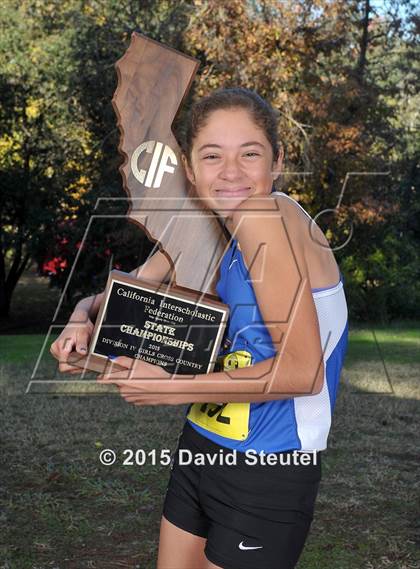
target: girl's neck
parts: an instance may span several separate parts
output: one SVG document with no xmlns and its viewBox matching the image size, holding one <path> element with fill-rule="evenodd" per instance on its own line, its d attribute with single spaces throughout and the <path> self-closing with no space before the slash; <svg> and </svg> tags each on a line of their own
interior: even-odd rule
<svg viewBox="0 0 420 569">
<path fill-rule="evenodd" d="M 225 217 L 223 221 L 224 227 L 228 230 L 230 235 L 232 235 L 232 221 L 231 217 Z"/>
</svg>

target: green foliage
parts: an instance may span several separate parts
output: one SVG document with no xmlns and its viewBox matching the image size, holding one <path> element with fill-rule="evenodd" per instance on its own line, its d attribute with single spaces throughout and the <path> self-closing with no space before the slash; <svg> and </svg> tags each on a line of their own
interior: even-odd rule
<svg viewBox="0 0 420 569">
<path fill-rule="evenodd" d="M 0 124 L 0 166 L 2 175 L 0 277 L 0 314 L 6 315 L 13 290 L 30 258 L 37 260 L 41 267 L 48 256 L 60 258 L 57 238 L 69 226 L 73 245 L 81 241 L 98 197 L 124 197 L 118 167 L 122 161 L 117 151 L 119 134 L 111 101 L 116 85 L 115 62 L 126 52 L 133 29 L 198 58 L 202 63 L 192 91 L 176 124 L 177 136 L 182 136 L 182 118 L 192 100 L 219 86 L 243 85 L 257 90 L 271 101 L 279 113 L 279 136 L 286 149 L 286 172 L 278 184 L 313 215 L 326 209 L 335 209 L 335 215 L 322 215 L 316 220 L 327 235 L 346 278 L 346 289 L 353 319 L 386 320 L 418 311 L 419 173 L 420 142 L 416 134 L 419 97 L 417 82 L 419 61 L 418 20 L 413 1 L 402 0 L 377 7 L 360 0 L 275 1 L 258 2 L 241 0 L 215 4 L 207 0 L 158 1 L 68 0 L 5 0 L 0 6 Z M 98 249 L 93 269 L 98 276 L 110 269 L 99 224 L 90 227 L 90 237 Z M 92 278 L 92 267 L 79 265 L 67 291 L 68 302 L 87 292 L 84 284 Z M 52 277 L 54 283 L 63 288 L 77 250 L 68 251 L 66 269 Z M 125 248 L 126 262 L 137 260 L 143 241 L 135 237 L 132 247 Z M 112 210 L 117 215 L 124 215 L 128 204 L 120 199 Z M 339 248 L 348 235 L 350 221 L 355 231 L 347 246 Z M 108 237 L 118 246 L 120 228 Z"/>
<path fill-rule="evenodd" d="M 54 235 L 56 223 L 76 216 L 76 212 L 85 202 L 85 196 L 91 184 L 89 156 L 89 134 L 83 127 L 83 121 L 73 106 L 68 79 L 74 65 L 69 44 L 71 36 L 77 34 L 75 29 L 50 32 L 41 25 L 37 3 L 9 1 L 0 6 L 0 24 L 3 31 L 0 42 L 0 75 L 1 111 L 0 162 L 2 173 L 0 279 L 0 314 L 6 316 L 14 288 L 29 260 L 39 254 Z"/>
<path fill-rule="evenodd" d="M 2 172 L 0 255 L 0 317 L 7 317 L 13 290 L 30 259 L 36 259 L 40 266 L 63 228 L 71 226 L 73 243 L 80 242 L 99 197 L 124 197 L 118 167 L 121 160 L 117 151 L 118 133 L 111 101 L 116 82 L 114 63 L 126 50 L 132 29 L 145 28 L 150 35 L 168 34 L 176 39 L 175 29 L 170 20 L 175 8 L 165 3 L 150 2 L 139 12 L 137 3 L 89 2 L 70 0 L 65 2 L 28 0 L 7 0 L 0 6 L 0 24 L 3 31 L 0 41 L 0 90 L 1 106 L 0 165 Z M 77 286 L 82 282 L 89 283 L 91 275 L 83 274 L 67 288 L 67 297 L 71 302 L 74 294 L 86 292 L 86 287 Z M 133 259 L 142 245 L 141 239 L 124 251 L 125 256 L 133 251 Z M 101 243 L 103 234 L 96 234 L 99 257 L 108 245 Z M 122 200 L 119 208 L 113 208 L 116 215 L 125 214 L 128 204 Z M 178 3 L 175 21 L 180 25 L 182 3 Z M 93 268 L 102 272 L 110 267 L 105 259 L 101 265 Z M 66 259 L 68 268 L 77 253 L 75 248 Z M 64 287 L 65 281 L 62 277 L 54 281 Z M 60 276 L 68 276 L 68 269 Z"/>
<path fill-rule="evenodd" d="M 350 317 L 354 320 L 373 322 L 385 322 L 397 318 L 419 318 L 420 294 L 420 259 L 419 250 L 412 241 L 403 235 L 399 236 L 390 232 L 384 238 L 380 248 L 375 249 L 365 257 L 345 256 L 340 266 L 346 276 L 345 287 L 346 295 L 350 309 Z"/>
</svg>

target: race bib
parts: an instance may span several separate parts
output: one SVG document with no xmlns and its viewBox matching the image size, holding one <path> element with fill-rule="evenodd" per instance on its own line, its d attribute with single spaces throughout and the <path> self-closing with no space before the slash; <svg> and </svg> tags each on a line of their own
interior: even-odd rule
<svg viewBox="0 0 420 569">
<path fill-rule="evenodd" d="M 186 418 L 203 428 L 224 437 L 236 440 L 244 440 L 248 437 L 249 429 L 249 425 L 250 403 L 193 403 Z M 252 356 L 248 351 L 240 350 L 225 355 L 218 358 L 219 367 L 224 371 L 250 366 L 252 362 Z"/>
</svg>

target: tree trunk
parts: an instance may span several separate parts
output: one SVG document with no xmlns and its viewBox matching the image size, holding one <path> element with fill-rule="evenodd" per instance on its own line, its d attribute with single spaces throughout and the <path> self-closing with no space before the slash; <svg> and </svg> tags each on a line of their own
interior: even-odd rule
<svg viewBox="0 0 420 569">
<path fill-rule="evenodd" d="M 5 261 L 3 249 L 2 245 L 1 234 L 0 237 L 0 319 L 7 319 L 9 315 L 10 307 L 10 299 L 7 298 L 6 287 L 6 280 Z"/>
<path fill-rule="evenodd" d="M 29 254 L 26 254 L 24 258 L 21 262 L 17 261 L 16 256 L 12 265 L 6 279 L 5 268 L 4 256 L 0 254 L 0 320 L 7 320 L 10 315 L 10 307 L 13 293 L 20 278 L 27 266 L 30 258 Z"/>
<path fill-rule="evenodd" d="M 356 72 L 358 77 L 359 81 L 362 82 L 367 62 L 367 53 L 369 42 L 369 18 L 371 9 L 370 4 L 370 0 L 364 0 L 363 17 L 361 24 L 362 28 L 362 32 L 359 44 L 360 48 L 359 55 Z"/>
<path fill-rule="evenodd" d="M 0 320 L 7 320 L 9 316 L 10 310 L 11 297 L 7 294 L 6 285 L 6 284 L 3 280 L 0 284 Z"/>
</svg>

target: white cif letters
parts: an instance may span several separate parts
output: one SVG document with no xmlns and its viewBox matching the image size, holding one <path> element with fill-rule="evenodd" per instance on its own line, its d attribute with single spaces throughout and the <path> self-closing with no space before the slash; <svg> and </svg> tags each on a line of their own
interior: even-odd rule
<svg viewBox="0 0 420 569">
<path fill-rule="evenodd" d="M 151 140 L 142 143 L 134 151 L 131 158 L 131 169 L 134 176 L 138 181 L 148 187 L 159 188 L 161 184 L 163 176 L 165 172 L 172 174 L 174 173 L 174 167 L 178 164 L 176 155 L 170 147 L 158 141 Z M 138 159 L 144 150 L 149 154 L 153 153 L 151 162 L 147 171 L 143 169 L 138 169 Z"/>
</svg>

